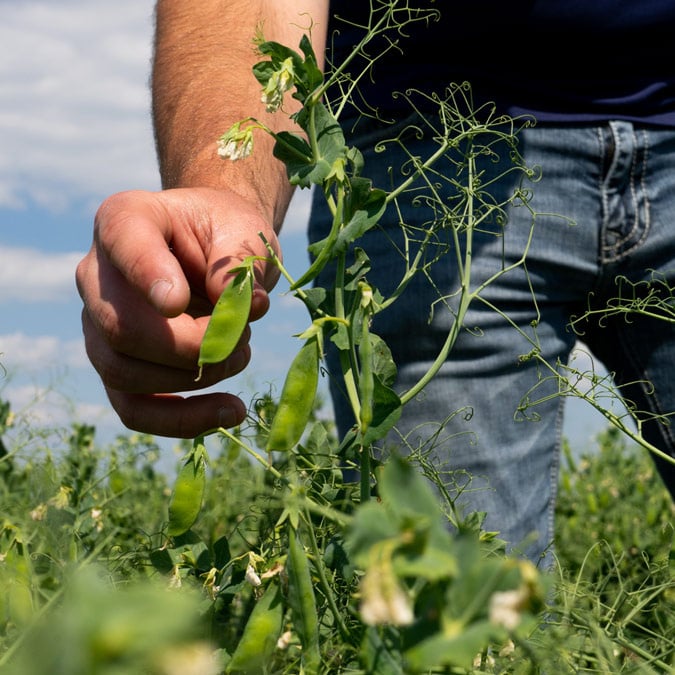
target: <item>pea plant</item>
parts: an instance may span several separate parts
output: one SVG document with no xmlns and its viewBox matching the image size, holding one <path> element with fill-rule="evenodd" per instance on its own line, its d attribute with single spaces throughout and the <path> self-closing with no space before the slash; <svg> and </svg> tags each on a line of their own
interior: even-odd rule
<svg viewBox="0 0 675 675">
<path fill-rule="evenodd" d="M 439 497 L 410 458 L 393 453 L 384 463 L 375 449 L 394 431 L 404 405 L 422 391 L 449 355 L 471 302 L 479 301 L 485 285 L 512 268 L 506 267 L 478 288 L 470 283 L 474 232 L 486 218 L 500 214 L 506 204 L 494 203 L 479 186 L 476 158 L 490 152 L 495 141 L 505 142 L 513 157 L 513 170 L 531 175 L 517 154 L 517 123 L 500 118 L 487 123 L 458 105 L 468 94 L 465 85 L 452 86 L 445 97 L 433 97 L 443 126 L 435 150 L 429 157 L 413 158 L 397 184 L 384 191 L 366 176 L 362 151 L 347 145 L 338 117 L 357 83 L 345 73 L 349 60 L 324 74 L 319 68 L 308 35 L 301 39 L 298 51 L 259 36 L 254 39 L 262 60 L 252 68 L 268 111 L 284 114 L 284 97 L 293 96 L 302 106 L 292 117 L 298 132 L 275 132 L 253 117 L 236 123 L 218 140 L 218 152 L 226 160 L 244 161 L 253 150 L 255 133 L 268 133 L 275 139 L 274 156 L 285 164 L 290 183 L 300 189 L 320 189 L 333 218 L 327 238 L 310 246 L 312 262 L 300 278 L 293 278 L 268 244 L 269 259 L 307 309 L 308 326 L 298 337 L 301 345 L 289 368 L 278 402 L 268 395 L 255 402 L 250 437 L 242 430 L 214 429 L 211 433 L 265 469 L 265 510 L 256 510 L 256 528 L 238 541 L 197 535 L 209 464 L 204 435 L 195 440 L 178 475 L 170 501 L 164 553 L 171 559 L 170 573 L 176 581 L 202 586 L 210 602 L 214 640 L 220 645 L 224 672 L 337 672 L 402 673 L 468 671 L 492 650 L 524 643 L 539 622 L 549 582 L 530 562 L 508 558 L 497 535 L 481 529 L 481 514 L 459 515 L 449 496 Z M 372 330 L 374 316 L 394 305 L 415 275 L 424 274 L 441 255 L 454 255 L 462 274 L 459 300 L 445 343 L 428 371 L 407 391 L 395 391 L 396 366 L 386 342 Z M 370 260 L 358 242 L 405 193 L 424 188 L 436 215 L 422 232 L 400 224 L 410 251 L 402 276 L 387 295 L 369 282 Z M 237 266 L 215 307 L 202 344 L 198 365 L 223 361 L 235 347 L 249 316 L 255 258 Z M 343 387 L 356 422 L 343 438 L 336 438 L 331 425 L 315 416 L 318 383 L 328 343 L 339 352 Z M 451 206 L 436 197 L 430 174 L 440 161 L 463 143 L 462 180 L 456 184 L 461 201 Z M 407 9 L 404 20 L 392 2 L 373 10 L 369 30 L 355 50 L 363 52 L 373 37 L 403 28 L 405 21 L 434 20 L 433 12 Z M 330 289 L 315 282 L 328 265 L 336 271 Z M 452 245 L 438 253 L 438 232 L 450 232 Z M 343 469 L 348 465 L 357 470 L 357 482 L 346 481 Z M 527 195 L 518 188 L 507 199 L 528 203 Z"/>
</svg>

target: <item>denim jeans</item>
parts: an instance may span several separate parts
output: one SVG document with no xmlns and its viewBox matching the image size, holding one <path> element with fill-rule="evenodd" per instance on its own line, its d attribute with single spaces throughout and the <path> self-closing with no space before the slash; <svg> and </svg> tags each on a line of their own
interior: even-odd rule
<svg viewBox="0 0 675 675">
<path fill-rule="evenodd" d="M 490 156 L 479 157 L 480 181 L 496 204 L 504 202 L 519 188 L 530 192 L 506 205 L 502 218 L 488 218 L 475 229 L 471 266 L 471 289 L 493 279 L 470 306 L 457 339 L 436 377 L 405 407 L 396 431 L 398 440 L 425 453 L 464 512 L 485 511 L 485 529 L 498 531 L 511 550 L 546 566 L 551 563 L 555 504 L 564 402 L 555 376 L 536 359 L 526 357 L 535 347 L 553 368 L 566 365 L 578 336 L 569 321 L 588 310 L 605 306 L 627 290 L 643 293 L 645 282 L 656 277 L 662 290 L 675 287 L 675 130 L 640 127 L 629 122 L 613 121 L 595 126 L 536 126 L 519 131 L 517 147 L 527 166 L 542 169 L 532 180 L 513 170 L 508 147 L 495 143 Z M 670 415 L 675 409 L 675 327 L 665 320 L 619 313 L 576 326 L 582 340 L 605 366 L 622 395 L 644 421 L 643 436 L 666 453 L 675 456 L 672 425 L 647 419 L 652 415 Z M 425 273 L 416 276 L 393 306 L 375 317 L 372 329 L 389 344 L 398 369 L 397 391 L 406 391 L 425 373 L 438 354 L 452 327 L 460 276 L 449 227 L 439 229 L 437 240 L 450 242 L 447 250 Z M 368 232 L 357 244 L 365 249 L 373 265 L 367 281 L 388 295 L 405 270 L 400 222 L 420 226 L 439 216 L 422 187 L 385 214 L 381 227 Z M 429 157 L 438 147 L 430 137 L 402 133 L 403 143 L 389 144 L 384 152 L 374 152 L 377 142 L 400 134 L 408 121 L 395 128 L 373 124 L 349 140 L 365 154 L 364 175 L 386 190 L 410 156 Z M 341 393 L 335 356 L 329 353 L 333 401 L 338 427 L 343 434 L 353 422 L 345 397 Z M 438 167 L 433 189 L 450 205 L 457 194 L 452 182 L 444 179 L 462 169 L 450 160 Z M 331 225 L 320 194 L 316 193 L 310 223 L 310 242 L 322 239 Z M 675 493 L 675 467 L 660 460 L 658 466 L 671 494 Z M 328 288 L 334 282 L 330 268 L 316 282 Z M 525 263 L 511 268 L 522 256 L 529 242 Z"/>
</svg>

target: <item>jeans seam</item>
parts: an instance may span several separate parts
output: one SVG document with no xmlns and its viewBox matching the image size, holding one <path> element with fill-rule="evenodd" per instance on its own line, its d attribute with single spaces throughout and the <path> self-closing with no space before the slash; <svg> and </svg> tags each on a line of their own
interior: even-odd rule
<svg viewBox="0 0 675 675">
<path fill-rule="evenodd" d="M 635 129 L 631 126 L 631 133 L 634 141 L 630 164 L 629 189 L 630 196 L 634 211 L 633 224 L 628 232 L 610 246 L 601 243 L 601 262 L 606 263 L 612 263 L 620 260 L 646 240 L 650 230 L 650 202 L 648 198 L 645 182 L 649 150 L 649 138 L 645 130 L 640 130 L 644 147 L 639 172 L 637 158 L 640 147 Z M 603 214 L 602 232 L 606 232 L 609 220 L 609 205 L 604 186 L 605 182 L 601 174 L 600 183 L 602 192 Z M 610 127 L 615 140 L 615 158 L 619 155 L 621 148 L 621 140 L 620 135 L 614 132 L 614 127 L 610 121 Z M 622 250 L 623 245 L 630 242 L 631 238 L 636 232 L 640 233 L 637 240 Z M 644 213 L 643 227 L 640 229 L 641 215 L 640 210 L 641 204 L 641 196 Z M 639 176 L 640 190 L 636 190 L 636 176 Z M 601 138 L 601 151 L 604 157 L 604 143 Z M 611 171 L 612 165 L 608 170 L 608 176 Z"/>
<path fill-rule="evenodd" d="M 558 493 L 558 485 L 560 469 L 560 458 L 563 435 L 562 431 L 565 402 L 565 398 L 560 398 L 557 408 L 555 426 L 556 442 L 552 454 L 552 459 L 550 473 L 550 492 L 547 517 L 548 527 L 547 538 L 550 543 L 550 552 L 554 552 L 555 522 L 556 508 Z"/>
</svg>

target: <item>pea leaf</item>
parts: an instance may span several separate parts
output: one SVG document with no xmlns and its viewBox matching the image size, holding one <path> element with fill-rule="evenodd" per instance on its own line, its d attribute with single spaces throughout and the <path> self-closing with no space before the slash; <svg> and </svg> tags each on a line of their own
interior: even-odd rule
<svg viewBox="0 0 675 675">
<path fill-rule="evenodd" d="M 314 105 L 310 114 L 303 110 L 298 114 L 296 121 L 305 130 L 310 123 L 309 114 L 313 115 L 310 122 L 318 130 L 317 139 L 317 154 L 315 155 L 308 143 L 298 135 L 288 132 L 280 132 L 274 135 L 276 141 L 273 154 L 286 165 L 287 172 L 290 183 L 306 189 L 313 184 L 321 184 L 330 173 L 336 160 L 345 156 L 346 150 L 344 135 L 338 122 L 323 104 Z"/>
<path fill-rule="evenodd" d="M 390 388 L 383 384 L 379 376 L 374 373 L 373 410 L 373 415 L 371 423 L 359 441 L 364 445 L 369 445 L 382 438 L 387 434 L 400 418 L 402 407 L 400 399 L 396 393 Z"/>
</svg>

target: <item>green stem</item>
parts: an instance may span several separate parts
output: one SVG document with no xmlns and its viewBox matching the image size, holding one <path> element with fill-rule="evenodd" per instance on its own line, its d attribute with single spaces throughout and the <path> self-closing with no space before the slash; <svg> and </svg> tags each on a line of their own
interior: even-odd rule
<svg viewBox="0 0 675 675">
<path fill-rule="evenodd" d="M 266 459 L 259 453 L 245 443 L 239 438 L 233 434 L 227 429 L 223 427 L 219 427 L 216 431 L 222 434 L 236 444 L 248 454 L 254 458 L 268 471 L 276 478 L 288 485 L 288 481 L 274 466 L 271 462 Z"/>
<path fill-rule="evenodd" d="M 320 583 L 337 626 L 343 639 L 349 641 L 350 635 L 349 631 L 342 617 L 338 607 L 330 584 L 326 576 L 323 561 L 323 557 L 317 543 L 311 520 L 307 513 L 305 517 L 307 525 L 307 530 L 309 537 L 310 548 L 314 557 L 315 567 Z"/>
<path fill-rule="evenodd" d="M 467 213 L 466 246 L 462 261 L 460 257 L 461 248 L 456 230 L 453 231 L 458 259 L 458 267 L 461 277 L 461 287 L 458 310 L 445 342 L 436 358 L 431 366 L 418 382 L 400 397 L 402 406 L 417 396 L 438 372 L 447 359 L 448 355 L 455 343 L 463 323 L 464 317 L 475 294 L 469 292 L 471 275 L 471 268 L 473 249 L 473 199 L 469 196 L 467 207 Z M 472 186 L 475 167 L 473 159 L 468 162 L 469 170 L 468 184 Z"/>
</svg>

